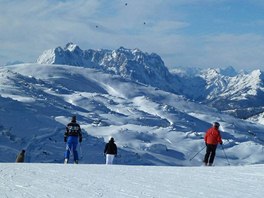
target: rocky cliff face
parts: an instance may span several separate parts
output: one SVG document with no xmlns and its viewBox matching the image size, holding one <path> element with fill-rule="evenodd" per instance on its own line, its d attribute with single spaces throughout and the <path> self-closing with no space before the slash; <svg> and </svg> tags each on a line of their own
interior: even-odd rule
<svg viewBox="0 0 264 198">
<path fill-rule="evenodd" d="M 178 80 L 171 75 L 160 56 L 154 53 L 149 54 L 143 52 L 138 49 L 133 49 L 133 50 L 122 47 L 116 50 L 91 50 L 93 49 L 83 50 L 76 45 L 72 43 L 68 43 L 64 48 L 58 47 L 54 49 L 47 50 L 38 58 L 37 63 L 44 64 L 58 64 L 78 66 L 82 66 L 91 68 L 95 68 L 125 77 L 141 83 L 163 89 L 167 91 L 177 92 L 177 88 L 174 84 Z"/>
</svg>

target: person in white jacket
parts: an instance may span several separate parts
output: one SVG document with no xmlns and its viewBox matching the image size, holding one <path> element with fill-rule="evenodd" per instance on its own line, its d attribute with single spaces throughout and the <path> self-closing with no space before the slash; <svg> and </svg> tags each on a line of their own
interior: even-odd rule
<svg viewBox="0 0 264 198">
<path fill-rule="evenodd" d="M 106 143 L 104 151 L 104 153 L 106 157 L 106 164 L 113 164 L 114 159 L 117 154 L 117 147 L 114 141 L 114 138 L 112 137 L 111 136 L 108 143 Z"/>
</svg>

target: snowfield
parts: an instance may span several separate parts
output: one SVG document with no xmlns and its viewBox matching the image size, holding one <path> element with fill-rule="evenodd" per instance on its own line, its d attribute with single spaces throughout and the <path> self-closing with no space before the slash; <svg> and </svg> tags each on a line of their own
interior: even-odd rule
<svg viewBox="0 0 264 198">
<path fill-rule="evenodd" d="M 111 198 L 202 198 L 206 197 L 211 198 L 220 198 L 224 197 L 241 198 L 246 198 L 250 197 L 259 198 L 263 197 L 264 191 L 263 185 L 264 177 L 264 165 L 235 166 L 203 167 L 184 167 L 150 166 L 98 165 L 78 164 L 80 165 L 68 164 L 42 164 L 34 163 L 30 164 L 26 163 L 22 164 L 2 163 L 0 166 L 0 184 L 1 198 L 64 198 L 66 197 L 79 198 L 87 197 L 92 198 L 104 197 Z"/>
</svg>

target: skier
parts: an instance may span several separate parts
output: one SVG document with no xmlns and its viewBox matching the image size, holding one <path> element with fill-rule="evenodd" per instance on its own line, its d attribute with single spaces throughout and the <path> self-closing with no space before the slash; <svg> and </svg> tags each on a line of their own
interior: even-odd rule
<svg viewBox="0 0 264 198">
<path fill-rule="evenodd" d="M 106 156 L 106 164 L 113 164 L 114 159 L 117 154 L 117 147 L 115 143 L 114 144 L 114 139 L 115 138 L 111 137 L 110 136 L 109 141 L 110 142 L 106 143 L 104 151 L 104 155 Z"/>
<path fill-rule="evenodd" d="M 24 162 L 25 154 L 25 150 L 23 149 L 17 156 L 16 161 L 17 163 L 21 163 Z"/>
<path fill-rule="evenodd" d="M 66 164 L 68 163 L 71 151 L 73 152 L 74 159 L 74 163 L 77 164 L 78 164 L 78 154 L 77 150 L 78 140 L 81 144 L 82 140 L 82 135 L 80 126 L 76 121 L 76 116 L 72 116 L 71 122 L 67 125 L 65 134 L 64 135 L 64 141 L 66 144 L 65 159 L 64 163 Z"/>
<path fill-rule="evenodd" d="M 209 129 L 207 131 L 204 137 L 205 142 L 206 146 L 206 153 L 204 157 L 204 161 L 203 161 L 206 166 L 212 166 L 212 165 L 214 161 L 216 150 L 218 143 L 222 145 L 222 139 L 220 134 L 219 129 L 220 124 L 218 122 L 214 122 L 212 127 Z"/>
</svg>

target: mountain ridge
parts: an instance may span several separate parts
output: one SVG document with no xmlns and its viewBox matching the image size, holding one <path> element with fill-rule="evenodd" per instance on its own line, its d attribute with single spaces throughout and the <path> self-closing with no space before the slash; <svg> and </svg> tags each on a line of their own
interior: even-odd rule
<svg viewBox="0 0 264 198">
<path fill-rule="evenodd" d="M 46 51 L 38 58 L 37 63 L 42 64 L 57 64 L 81 66 L 98 69 L 110 73 L 114 74 L 148 85 L 170 92 L 183 95 L 188 98 L 197 102 L 201 102 L 216 108 L 221 111 L 224 111 L 243 119 L 247 119 L 260 113 L 264 112 L 264 101 L 261 99 L 264 95 L 264 73 L 260 70 L 255 70 L 249 73 L 241 71 L 238 74 L 232 66 L 222 69 L 211 68 L 204 70 L 199 69 L 183 68 L 175 69 L 171 72 L 168 70 L 160 56 L 154 53 L 149 54 L 143 52 L 138 49 L 133 50 L 122 47 L 116 50 L 81 50 L 79 46 L 69 42 L 64 48 L 60 47 Z M 250 112 L 246 109 L 252 109 Z"/>
<path fill-rule="evenodd" d="M 172 85 L 178 80 L 173 78 L 169 71 L 165 66 L 163 61 L 160 56 L 154 53 L 148 54 L 149 53 L 144 53 L 138 49 L 134 49 L 132 50 L 121 47 L 116 50 L 104 50 L 106 49 L 96 50 L 89 49 L 87 50 L 81 50 L 77 45 L 72 43 L 68 43 L 64 48 L 60 47 L 53 49 L 47 50 L 37 59 L 37 63 L 42 64 L 57 64 L 78 66 L 82 66 L 90 68 L 95 68 L 103 71 L 122 76 L 122 77 L 127 78 L 149 85 L 173 92 L 179 91 Z"/>
</svg>

